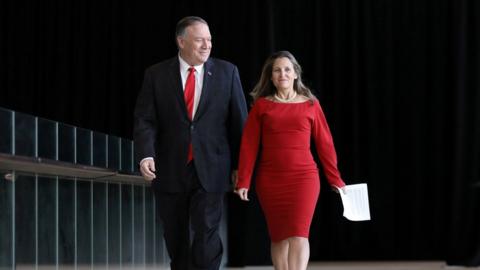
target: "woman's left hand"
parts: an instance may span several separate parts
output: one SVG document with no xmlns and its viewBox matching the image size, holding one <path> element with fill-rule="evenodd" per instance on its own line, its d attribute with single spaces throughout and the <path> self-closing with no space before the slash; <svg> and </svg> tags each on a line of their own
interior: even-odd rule
<svg viewBox="0 0 480 270">
<path fill-rule="evenodd" d="M 346 194 L 345 187 L 331 186 L 333 187 L 331 187 L 334 192 L 339 193 L 341 192 L 342 194 Z"/>
</svg>

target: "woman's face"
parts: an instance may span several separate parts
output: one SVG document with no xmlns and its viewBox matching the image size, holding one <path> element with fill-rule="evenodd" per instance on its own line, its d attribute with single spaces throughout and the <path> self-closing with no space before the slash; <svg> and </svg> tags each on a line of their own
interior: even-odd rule
<svg viewBox="0 0 480 270">
<path fill-rule="evenodd" d="M 274 62 L 272 68 L 272 72 L 271 79 L 273 83 L 277 90 L 293 90 L 294 80 L 298 78 L 298 77 L 295 71 L 292 62 L 287 58 L 283 57 L 281 58 L 277 58 Z"/>
</svg>

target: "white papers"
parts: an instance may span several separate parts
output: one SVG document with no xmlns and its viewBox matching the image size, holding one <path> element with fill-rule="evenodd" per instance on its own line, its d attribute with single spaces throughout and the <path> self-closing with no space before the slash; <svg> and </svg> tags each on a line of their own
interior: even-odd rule
<svg viewBox="0 0 480 270">
<path fill-rule="evenodd" d="M 339 190 L 341 197 L 344 210 L 343 216 L 348 219 L 352 221 L 359 221 L 370 220 L 370 214 L 368 196 L 367 183 L 360 183 L 362 184 L 347 185 L 340 189 Z"/>
</svg>

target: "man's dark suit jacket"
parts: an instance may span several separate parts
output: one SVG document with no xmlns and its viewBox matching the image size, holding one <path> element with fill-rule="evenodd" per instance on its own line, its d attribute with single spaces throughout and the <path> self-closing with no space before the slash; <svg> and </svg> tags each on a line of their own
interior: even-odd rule
<svg viewBox="0 0 480 270">
<path fill-rule="evenodd" d="M 204 65 L 204 77 L 201 97 L 193 121 L 189 119 L 184 99 L 178 56 L 149 67 L 145 72 L 144 82 L 136 103 L 134 130 L 135 156 L 138 162 L 147 157 L 153 157 L 156 165 L 156 179 L 152 182 L 153 187 L 165 192 L 178 192 L 187 191 L 183 180 L 187 162 L 188 143 L 192 142 L 194 162 L 199 180 L 207 192 L 224 192 L 230 189 L 231 170 L 237 168 L 239 146 L 243 127 L 247 114 L 245 99 L 237 68 L 232 64 L 222 60 L 210 58 Z"/>
</svg>

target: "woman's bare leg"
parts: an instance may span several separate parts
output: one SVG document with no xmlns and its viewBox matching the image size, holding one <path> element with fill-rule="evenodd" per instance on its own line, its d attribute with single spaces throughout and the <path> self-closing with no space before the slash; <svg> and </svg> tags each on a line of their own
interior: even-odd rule
<svg viewBox="0 0 480 270">
<path fill-rule="evenodd" d="M 292 237 L 287 239 L 288 243 L 288 270 L 306 270 L 308 264 L 310 252 L 308 238 L 302 237 Z"/>
<path fill-rule="evenodd" d="M 271 256 L 274 267 L 277 270 L 289 270 L 288 266 L 289 266 L 288 256 L 289 254 L 289 241 L 286 239 L 276 242 L 271 242 Z"/>
</svg>

